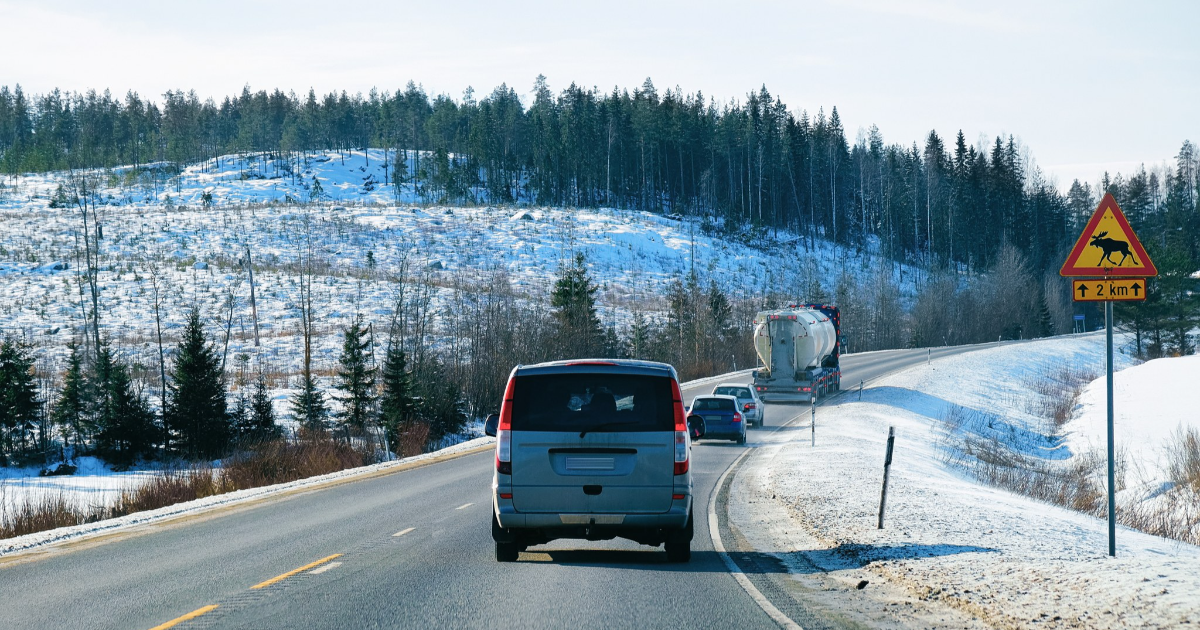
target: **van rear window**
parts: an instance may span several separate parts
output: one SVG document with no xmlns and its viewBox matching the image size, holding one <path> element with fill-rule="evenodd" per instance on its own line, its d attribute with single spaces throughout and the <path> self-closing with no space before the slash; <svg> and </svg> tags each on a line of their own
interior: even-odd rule
<svg viewBox="0 0 1200 630">
<path fill-rule="evenodd" d="M 667 377 L 621 374 L 591 373 L 571 373 L 518 376 L 514 388 L 512 427 L 513 431 L 563 431 L 618 432 L 673 431 L 674 422 L 671 379 Z"/>
</svg>

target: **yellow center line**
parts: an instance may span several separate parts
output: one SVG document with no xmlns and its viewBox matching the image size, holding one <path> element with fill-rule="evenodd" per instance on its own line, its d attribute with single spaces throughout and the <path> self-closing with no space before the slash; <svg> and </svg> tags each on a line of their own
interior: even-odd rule
<svg viewBox="0 0 1200 630">
<path fill-rule="evenodd" d="M 213 605 L 208 605 L 150 629 L 151 630 L 166 630 L 186 621 L 196 618 L 219 607 L 215 604 Z"/>
<path fill-rule="evenodd" d="M 265 588 L 304 571 L 308 570 L 334 559 L 343 555 L 339 553 L 331 555 L 293 570 L 287 572 L 275 577 L 255 585 L 251 587 L 252 590 Z"/>
</svg>

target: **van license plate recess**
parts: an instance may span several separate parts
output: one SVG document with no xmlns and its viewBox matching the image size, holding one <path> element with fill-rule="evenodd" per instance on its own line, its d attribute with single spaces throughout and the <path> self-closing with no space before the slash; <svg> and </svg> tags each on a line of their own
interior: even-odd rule
<svg viewBox="0 0 1200 630">
<path fill-rule="evenodd" d="M 615 459 L 612 457 L 595 457 L 573 456 L 568 456 L 564 458 L 566 469 L 572 471 L 613 471 L 615 468 Z"/>
</svg>

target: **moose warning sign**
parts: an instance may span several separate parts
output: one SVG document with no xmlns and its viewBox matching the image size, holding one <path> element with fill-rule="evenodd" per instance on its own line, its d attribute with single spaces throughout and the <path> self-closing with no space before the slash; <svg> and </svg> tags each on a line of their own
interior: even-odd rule
<svg viewBox="0 0 1200 630">
<path fill-rule="evenodd" d="M 1060 275 L 1070 277 L 1102 277 L 1123 276 L 1148 277 L 1157 275 L 1157 271 L 1112 195 L 1106 194 L 1077 241 L 1060 271 Z"/>
</svg>

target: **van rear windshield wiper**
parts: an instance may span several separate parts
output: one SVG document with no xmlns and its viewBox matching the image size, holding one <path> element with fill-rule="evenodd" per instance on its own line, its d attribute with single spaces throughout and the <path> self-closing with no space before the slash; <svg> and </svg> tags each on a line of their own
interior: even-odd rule
<svg viewBox="0 0 1200 630">
<path fill-rule="evenodd" d="M 617 426 L 636 424 L 640 424 L 642 421 L 622 421 L 620 422 L 607 422 L 584 430 L 580 432 L 580 438 L 584 438 L 587 433 L 598 431 L 602 429 Z"/>
</svg>

